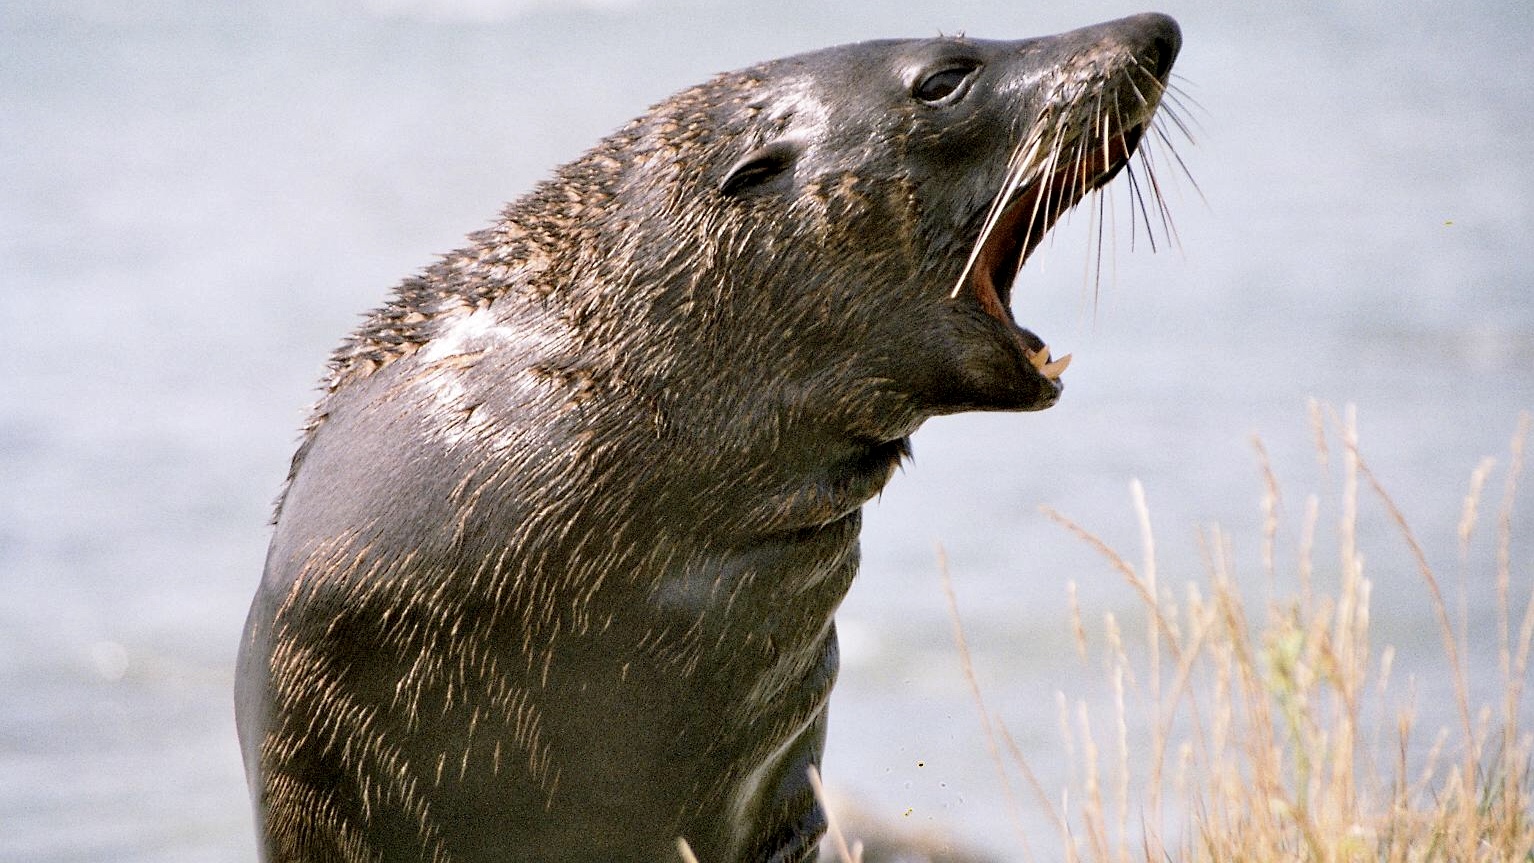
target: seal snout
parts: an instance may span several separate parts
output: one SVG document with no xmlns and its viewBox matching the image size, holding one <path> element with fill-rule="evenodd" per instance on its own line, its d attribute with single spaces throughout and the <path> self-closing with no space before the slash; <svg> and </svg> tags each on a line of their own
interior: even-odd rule
<svg viewBox="0 0 1534 863">
<path fill-rule="evenodd" d="M 1084 42 L 1098 42 L 1105 45 L 1116 43 L 1129 49 L 1135 56 L 1142 70 L 1158 79 L 1165 80 L 1180 50 L 1182 39 L 1180 27 L 1173 17 L 1161 13 L 1151 12 L 1131 16 L 1087 27 L 1061 35 L 1062 40 L 1076 37 Z"/>
<path fill-rule="evenodd" d="M 1142 64 L 1158 79 L 1165 80 L 1180 50 L 1182 39 L 1180 27 L 1174 18 L 1165 14 L 1151 12 L 1128 17 L 1101 26 L 1122 28 L 1127 40 L 1141 46 L 1137 53 Z"/>
<path fill-rule="evenodd" d="M 1009 307 L 1018 272 L 1060 218 L 1089 195 L 1101 189 L 1128 168 L 1154 120 L 1181 45 L 1180 27 L 1171 16 L 1146 13 L 1075 30 L 1052 37 L 1017 43 L 1006 73 L 1029 79 L 1036 114 L 993 164 L 1006 166 L 987 213 L 976 215 L 982 226 L 951 296 L 969 295 L 983 311 L 1007 329 L 1022 375 L 1036 385 L 1057 384 L 1071 357 L 1053 358 L 1044 342 L 1018 325 Z M 1155 187 L 1148 167 L 1133 190 L 1136 196 L 1147 179 Z"/>
</svg>

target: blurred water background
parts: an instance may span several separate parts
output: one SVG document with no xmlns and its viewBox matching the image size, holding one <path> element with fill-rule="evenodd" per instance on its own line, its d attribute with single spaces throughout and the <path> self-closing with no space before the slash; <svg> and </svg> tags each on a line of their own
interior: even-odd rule
<svg viewBox="0 0 1534 863">
<path fill-rule="evenodd" d="M 335 0 L 259 2 L 21 0 L 0 4 L 0 306 L 5 318 L 0 395 L 0 861 L 253 861 L 255 848 L 231 713 L 232 658 L 268 540 L 266 520 L 326 353 L 393 284 L 492 219 L 500 205 L 658 99 L 713 72 L 839 42 L 962 31 L 980 37 L 1036 36 L 1143 10 L 1121 0 L 1064 3 L 680 0 L 569 3 L 529 0 Z M 1143 479 L 1160 539 L 1162 581 L 1173 586 L 1200 572 L 1197 528 L 1218 520 L 1237 536 L 1238 574 L 1261 599 L 1259 477 L 1249 436 L 1263 434 L 1285 489 L 1282 534 L 1296 534 L 1305 493 L 1336 488 L 1312 454 L 1306 399 L 1358 406 L 1365 454 L 1451 584 L 1460 566 L 1453 536 L 1468 475 L 1482 455 L 1504 455 L 1519 411 L 1534 407 L 1534 104 L 1534 9 L 1524 0 L 1456 3 L 1164 1 L 1185 30 L 1179 85 L 1197 103 L 1198 145 L 1179 147 L 1206 200 L 1185 180 L 1168 193 L 1183 248 L 1150 255 L 1142 232 L 1130 249 L 1127 196 L 1117 195 L 1110 269 L 1094 302 L 1083 215 L 1066 224 L 1018 282 L 1018 318 L 1075 358 L 1062 404 L 1040 415 L 965 416 L 932 422 L 915 437 L 916 459 L 867 510 L 863 571 L 841 614 L 846 660 L 833 707 L 828 777 L 875 814 L 949 830 L 1014 858 L 1018 847 L 951 639 L 934 553 L 944 545 L 985 692 L 1052 790 L 1070 773 L 1055 721 L 1055 691 L 1089 699 L 1098 670 L 1073 656 L 1065 584 L 1076 581 L 1090 626 L 1107 610 L 1132 619 L 1138 601 L 1097 557 L 1037 511 L 1047 503 L 1131 552 L 1139 547 L 1127 484 Z M 1427 720 L 1451 721 L 1446 672 L 1424 587 L 1377 504 L 1364 501 L 1376 644 L 1395 643 Z M 1495 664 L 1489 581 L 1481 574 L 1468 587 L 1472 675 L 1486 694 Z M 1531 587 L 1531 485 L 1514 513 L 1515 594 Z M 1039 851 L 1044 822 L 1023 816 Z M 1336 569 L 1323 542 L 1319 578 Z"/>
</svg>

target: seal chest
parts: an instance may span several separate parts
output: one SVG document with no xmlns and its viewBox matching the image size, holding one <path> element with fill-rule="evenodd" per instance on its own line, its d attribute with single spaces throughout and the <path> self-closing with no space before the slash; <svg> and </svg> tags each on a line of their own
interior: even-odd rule
<svg viewBox="0 0 1534 863">
<path fill-rule="evenodd" d="M 860 511 L 909 452 L 907 438 L 927 417 L 967 410 L 1039 410 L 1057 401 L 1066 362 L 1014 319 L 1009 302 L 1016 272 L 1060 215 L 1125 168 L 1152 123 L 1181 39 L 1171 18 L 1148 14 L 1046 38 L 1008 42 L 950 38 L 860 43 L 792 57 L 717 77 L 660 103 L 508 207 L 494 225 L 404 284 L 338 351 L 293 464 L 240 652 L 236 710 L 264 858 L 273 861 L 650 861 L 674 859 L 681 839 L 705 862 L 809 860 L 825 824 L 806 777 L 820 759 L 837 656 L 833 616 L 857 569 Z"/>
</svg>

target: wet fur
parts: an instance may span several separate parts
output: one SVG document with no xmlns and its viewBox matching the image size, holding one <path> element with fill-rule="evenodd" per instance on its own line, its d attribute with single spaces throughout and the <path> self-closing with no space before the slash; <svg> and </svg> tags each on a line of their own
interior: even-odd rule
<svg viewBox="0 0 1534 863">
<path fill-rule="evenodd" d="M 808 859 L 824 826 L 804 772 L 819 761 L 837 654 L 832 616 L 857 570 L 860 511 L 909 452 L 907 438 L 926 417 L 968 409 L 1038 409 L 1054 402 L 1059 385 L 1032 372 L 1016 330 L 967 296 L 949 297 L 1015 147 L 1017 120 L 1058 109 L 1025 93 L 964 126 L 940 123 L 921 105 L 874 100 L 855 85 L 892 67 L 886 57 L 945 50 L 962 39 L 846 46 L 721 76 L 661 103 L 506 209 L 498 223 L 402 286 L 333 357 L 327 382 L 295 457 L 241 652 L 237 715 L 266 858 L 275 861 L 657 860 L 672 855 L 680 836 L 707 862 Z M 1052 69 L 1094 44 L 1065 37 L 1034 61 Z"/>
</svg>

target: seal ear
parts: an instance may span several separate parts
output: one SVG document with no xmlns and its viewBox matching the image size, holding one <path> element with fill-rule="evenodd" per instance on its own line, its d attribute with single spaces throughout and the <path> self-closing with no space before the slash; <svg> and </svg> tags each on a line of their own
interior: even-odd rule
<svg viewBox="0 0 1534 863">
<path fill-rule="evenodd" d="M 749 187 L 763 183 L 793 166 L 803 148 L 802 143 L 796 140 L 784 138 L 773 141 L 755 149 L 733 164 L 719 183 L 719 190 L 726 195 L 734 195 Z"/>
</svg>

